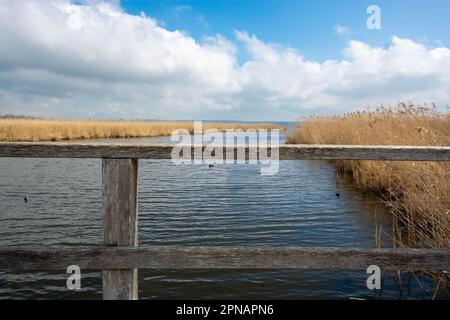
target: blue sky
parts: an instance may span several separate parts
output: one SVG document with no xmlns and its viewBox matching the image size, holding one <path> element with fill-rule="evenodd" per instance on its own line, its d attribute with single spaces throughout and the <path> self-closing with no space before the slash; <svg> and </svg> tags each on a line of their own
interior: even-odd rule
<svg viewBox="0 0 450 320">
<path fill-rule="evenodd" d="M 376 1 L 354 0 L 239 0 L 190 1 L 130 0 L 28 0 L 14 1 L 0 0 L 0 114 L 21 114 L 49 117 L 74 118 L 100 118 L 292 121 L 311 114 L 338 114 L 383 105 L 395 105 L 399 100 L 416 104 L 435 103 L 443 110 L 450 104 L 450 0 L 384 0 Z M 366 11 L 369 5 L 377 5 L 381 12 L 381 30 L 368 30 L 366 22 L 369 16 Z"/>
<path fill-rule="evenodd" d="M 134 14 L 144 13 L 157 19 L 169 30 L 184 30 L 196 39 L 201 41 L 202 35 L 221 34 L 233 39 L 233 30 L 243 30 L 260 38 L 267 42 L 272 42 L 295 48 L 308 59 L 321 60 L 342 58 L 341 52 L 349 38 L 359 40 L 375 46 L 388 46 L 392 35 L 410 39 L 431 46 L 441 44 L 449 48 L 450 38 L 450 0 L 390 0 L 384 1 L 362 0 L 218 0 L 176 1 L 142 0 L 121 0 L 122 7 L 127 11 Z M 372 4 L 380 6 L 382 17 L 382 30 L 368 30 L 366 26 L 367 7 Z M 333 31 L 336 24 L 351 28 L 351 36 L 337 37 Z"/>
</svg>

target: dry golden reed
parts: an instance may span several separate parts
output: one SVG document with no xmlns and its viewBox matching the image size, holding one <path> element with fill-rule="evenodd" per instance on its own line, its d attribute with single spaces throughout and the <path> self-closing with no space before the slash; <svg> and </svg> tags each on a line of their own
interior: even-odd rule
<svg viewBox="0 0 450 320">
<path fill-rule="evenodd" d="M 176 122 L 166 121 L 117 121 L 63 120 L 21 119 L 0 119 L 0 141 L 50 141 L 80 139 L 123 138 L 164 136 L 171 135 L 174 130 L 179 129 L 186 129 L 190 132 L 193 132 L 193 122 L 183 121 Z M 280 126 L 266 123 L 249 124 L 239 123 L 203 123 L 203 130 L 214 129 L 221 131 L 228 129 L 236 129 L 240 130 L 257 129 L 263 128 L 268 129 L 284 129 Z"/>
<path fill-rule="evenodd" d="M 382 197 L 393 213 L 395 219 L 401 227 L 395 228 L 392 237 L 399 246 L 407 245 L 437 248 L 450 248 L 450 164 L 446 162 L 409 162 L 375 161 L 337 161 L 339 172 L 349 174 L 360 189 L 375 192 Z M 288 135 L 288 143 L 313 144 L 395 145 L 450 146 L 450 114 L 438 112 L 435 107 L 417 106 L 400 103 L 396 108 L 382 107 L 372 111 L 350 113 L 342 116 L 321 116 L 311 117 L 302 122 Z"/>
</svg>

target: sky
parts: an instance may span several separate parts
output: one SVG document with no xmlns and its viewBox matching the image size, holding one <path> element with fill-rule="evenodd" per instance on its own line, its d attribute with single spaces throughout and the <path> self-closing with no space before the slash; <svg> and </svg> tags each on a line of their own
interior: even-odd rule
<svg viewBox="0 0 450 320">
<path fill-rule="evenodd" d="M 190 1 L 126 0 L 0 0 L 0 114 L 19 114 L 48 117 L 71 118 L 96 118 L 293 121 L 310 114 L 338 114 L 381 105 L 394 105 L 400 100 L 419 104 L 435 102 L 443 111 L 450 102 L 450 0 L 399 0 L 377 1 L 353 0 L 238 0 Z M 374 11 L 368 9 L 372 4 L 379 8 L 379 28 L 369 28 L 367 21 L 374 23 Z"/>
</svg>

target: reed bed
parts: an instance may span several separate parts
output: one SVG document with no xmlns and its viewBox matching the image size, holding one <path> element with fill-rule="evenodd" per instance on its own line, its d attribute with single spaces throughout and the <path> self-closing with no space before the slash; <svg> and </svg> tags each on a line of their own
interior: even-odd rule
<svg viewBox="0 0 450 320">
<path fill-rule="evenodd" d="M 194 129 L 193 122 L 183 121 L 174 122 L 166 121 L 120 121 L 60 120 L 29 119 L 0 119 L 0 141 L 51 141 L 81 139 L 124 138 L 163 136 L 171 135 L 174 130 L 179 129 L 185 129 L 192 133 Z M 239 130 L 258 129 L 285 129 L 281 126 L 267 123 L 248 124 L 240 123 L 203 123 L 203 130 L 214 129 L 221 131 L 229 129 Z"/>
<path fill-rule="evenodd" d="M 337 161 L 338 174 L 344 174 L 349 176 L 361 190 L 374 192 L 381 197 L 394 215 L 395 228 L 392 237 L 397 246 L 416 246 L 432 248 L 450 248 L 450 164 L 445 162 L 349 161 Z M 450 146 L 450 114 L 437 111 L 436 107 L 418 106 L 400 103 L 396 108 L 381 107 L 373 111 L 356 112 L 340 116 L 317 116 L 308 118 L 297 126 L 288 136 L 288 143 L 315 144 L 395 145 Z"/>
</svg>

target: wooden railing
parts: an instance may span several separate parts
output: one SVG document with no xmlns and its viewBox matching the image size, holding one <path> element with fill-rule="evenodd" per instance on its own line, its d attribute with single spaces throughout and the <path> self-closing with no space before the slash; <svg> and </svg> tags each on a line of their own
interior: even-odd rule
<svg viewBox="0 0 450 320">
<path fill-rule="evenodd" d="M 170 159 L 174 145 L 133 145 L 80 143 L 0 143 L 0 157 L 61 158 L 102 158 L 103 232 L 103 246 L 87 248 L 36 249 L 0 247 L 0 269 L 8 269 L 17 271 L 28 270 L 60 270 L 76 264 L 83 269 L 103 269 L 103 299 L 137 299 L 137 268 L 173 269 L 198 268 L 269 269 L 273 268 L 288 269 L 345 269 L 364 270 L 367 266 L 375 264 L 386 270 L 450 270 L 450 250 L 414 249 L 361 249 L 339 248 L 300 248 L 272 247 L 268 248 L 248 247 L 231 248 L 227 247 L 196 247 L 162 246 L 138 248 L 137 180 L 138 170 L 138 159 Z M 311 145 L 279 145 L 273 151 L 279 152 L 279 160 L 337 160 L 341 159 L 364 160 L 422 161 L 450 161 L 450 147 L 375 146 Z M 254 146 L 244 146 L 246 156 Z M 198 148 L 191 146 L 191 154 L 198 152 Z M 238 155 L 235 149 L 234 158 Z"/>
</svg>

